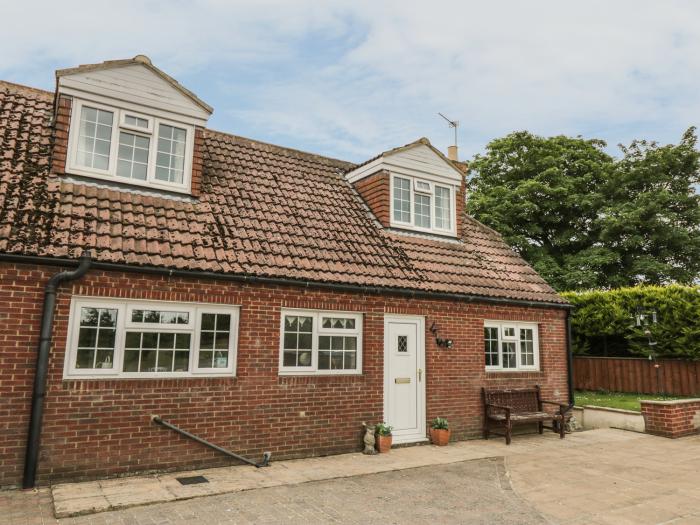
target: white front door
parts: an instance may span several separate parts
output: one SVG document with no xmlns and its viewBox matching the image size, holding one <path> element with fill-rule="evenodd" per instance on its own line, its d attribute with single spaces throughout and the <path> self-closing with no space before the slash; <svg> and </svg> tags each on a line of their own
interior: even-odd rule
<svg viewBox="0 0 700 525">
<path fill-rule="evenodd" d="M 426 439 L 425 416 L 425 364 L 424 341 L 424 319 L 420 317 L 398 316 L 385 316 L 384 391 L 384 412 L 386 422 L 393 427 L 393 443 L 415 442 Z"/>
</svg>

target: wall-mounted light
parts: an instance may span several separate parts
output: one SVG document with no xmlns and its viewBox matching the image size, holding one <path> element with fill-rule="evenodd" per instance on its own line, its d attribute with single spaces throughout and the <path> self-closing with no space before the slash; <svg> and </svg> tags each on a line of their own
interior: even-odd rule
<svg viewBox="0 0 700 525">
<path fill-rule="evenodd" d="M 450 349 L 453 347 L 453 340 L 449 339 L 446 339 L 436 338 L 436 343 L 438 347 L 442 347 Z"/>
<path fill-rule="evenodd" d="M 435 341 L 437 346 L 441 348 L 445 348 L 449 349 L 453 348 L 453 339 L 445 339 L 438 337 L 438 327 L 434 321 L 430 329 L 431 333 L 435 336 Z"/>
</svg>

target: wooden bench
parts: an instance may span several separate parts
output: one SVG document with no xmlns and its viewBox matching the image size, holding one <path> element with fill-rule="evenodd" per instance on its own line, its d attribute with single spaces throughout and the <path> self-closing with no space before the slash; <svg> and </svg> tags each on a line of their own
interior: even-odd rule
<svg viewBox="0 0 700 525">
<path fill-rule="evenodd" d="M 565 438 L 565 424 L 571 406 L 564 404 L 542 399 L 540 393 L 540 387 L 537 385 L 531 388 L 503 389 L 496 389 L 482 388 L 484 407 L 483 435 L 486 440 L 491 433 L 505 437 L 508 446 L 511 442 L 513 424 L 538 423 L 539 434 L 543 433 L 544 421 L 552 421 L 552 430 L 559 432 L 561 438 Z M 544 404 L 557 406 L 559 410 L 554 414 L 546 412 L 543 408 Z M 492 425 L 504 429 L 503 434 L 491 431 Z"/>
</svg>

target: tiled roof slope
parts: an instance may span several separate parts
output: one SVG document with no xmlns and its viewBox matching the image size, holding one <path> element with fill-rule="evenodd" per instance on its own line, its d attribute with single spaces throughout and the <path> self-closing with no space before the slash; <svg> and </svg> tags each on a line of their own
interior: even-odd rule
<svg viewBox="0 0 700 525">
<path fill-rule="evenodd" d="M 205 134 L 203 187 L 200 200 L 173 199 L 72 182 L 50 173 L 52 93 L 0 82 L 0 253 L 76 258 L 83 250 L 92 249 L 98 261 L 340 283 L 561 303 L 565 302 L 491 230 L 468 218 L 462 242 L 433 240 L 383 231 L 343 175 L 352 164 L 208 130 Z"/>
</svg>

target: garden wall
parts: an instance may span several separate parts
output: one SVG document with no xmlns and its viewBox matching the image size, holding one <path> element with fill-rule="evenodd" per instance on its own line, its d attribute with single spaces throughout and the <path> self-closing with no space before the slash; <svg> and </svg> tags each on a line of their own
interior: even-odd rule
<svg viewBox="0 0 700 525">
<path fill-rule="evenodd" d="M 644 358 L 615 358 L 574 356 L 574 384 L 576 389 L 583 390 L 604 390 L 618 392 L 628 392 L 650 394 L 663 394 L 687 396 L 700 395 L 700 361 L 665 359 L 661 359 L 654 361 Z"/>
</svg>

